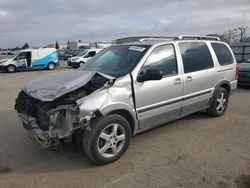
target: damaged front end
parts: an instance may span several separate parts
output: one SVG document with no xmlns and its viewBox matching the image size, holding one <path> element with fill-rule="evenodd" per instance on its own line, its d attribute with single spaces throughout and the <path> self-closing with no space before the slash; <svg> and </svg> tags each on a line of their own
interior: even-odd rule
<svg viewBox="0 0 250 188">
<path fill-rule="evenodd" d="M 87 81 L 83 81 L 84 85 L 79 85 L 77 89 L 64 94 L 61 96 L 52 100 L 46 101 L 37 98 L 28 94 L 24 89 L 19 93 L 16 100 L 15 109 L 17 110 L 18 116 L 22 121 L 24 128 L 28 131 L 31 138 L 36 142 L 44 147 L 49 147 L 58 145 L 62 139 L 65 143 L 66 142 L 72 141 L 73 135 L 76 130 L 81 128 L 85 128 L 88 124 L 93 115 L 83 116 L 79 117 L 79 106 L 76 101 L 92 93 L 107 87 L 111 86 L 114 80 L 108 78 L 98 73 L 94 73 Z"/>
</svg>

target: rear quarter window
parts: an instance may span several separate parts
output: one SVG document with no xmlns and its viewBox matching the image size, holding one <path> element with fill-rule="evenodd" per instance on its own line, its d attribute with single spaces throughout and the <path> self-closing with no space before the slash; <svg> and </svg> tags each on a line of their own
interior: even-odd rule
<svg viewBox="0 0 250 188">
<path fill-rule="evenodd" d="M 225 65 L 232 64 L 233 62 L 233 57 L 230 51 L 226 45 L 221 43 L 211 43 L 213 49 L 216 55 L 220 65 Z"/>
<path fill-rule="evenodd" d="M 211 68 L 215 67 L 214 66 L 210 51 L 206 43 L 202 42 L 182 42 L 184 43 L 179 43 L 179 47 L 181 52 L 182 60 L 183 60 L 184 72 L 187 73 L 203 70 Z"/>
</svg>

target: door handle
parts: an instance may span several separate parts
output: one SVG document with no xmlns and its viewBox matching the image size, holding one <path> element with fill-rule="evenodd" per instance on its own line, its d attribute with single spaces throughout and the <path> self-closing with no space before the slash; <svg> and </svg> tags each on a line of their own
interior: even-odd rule
<svg viewBox="0 0 250 188">
<path fill-rule="evenodd" d="M 192 76 L 187 76 L 186 78 L 186 82 L 191 82 L 192 80 Z"/>
<path fill-rule="evenodd" d="M 174 81 L 174 85 L 176 85 L 181 84 L 182 80 L 181 82 L 181 78 L 178 78 L 174 79 L 173 83 Z"/>
</svg>

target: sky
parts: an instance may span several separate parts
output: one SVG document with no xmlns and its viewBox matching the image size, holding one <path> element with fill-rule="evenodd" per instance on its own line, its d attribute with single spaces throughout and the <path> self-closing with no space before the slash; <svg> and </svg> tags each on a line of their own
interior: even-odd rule
<svg viewBox="0 0 250 188">
<path fill-rule="evenodd" d="M 65 43 L 69 40 L 74 41 L 80 40 L 85 41 L 110 41 L 117 38 L 146 35 L 155 36 L 177 36 L 183 34 L 198 34 L 200 35 L 214 33 L 222 33 L 225 31 L 242 25 L 250 27 L 250 0 L 0 0 L 0 48 L 6 48 L 20 46 L 27 42 L 32 46 L 42 46 L 53 43 L 57 40 L 60 43 Z M 250 33 L 250 28 L 247 32 Z"/>
</svg>

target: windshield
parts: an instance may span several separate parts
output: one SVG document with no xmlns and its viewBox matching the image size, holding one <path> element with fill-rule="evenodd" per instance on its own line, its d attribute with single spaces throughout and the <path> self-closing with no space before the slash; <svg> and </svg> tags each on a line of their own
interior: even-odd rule
<svg viewBox="0 0 250 188">
<path fill-rule="evenodd" d="M 85 53 L 89 50 L 82 50 L 84 51 L 80 51 L 77 55 L 78 56 L 83 56 L 85 54 L 87 54 Z"/>
<path fill-rule="evenodd" d="M 87 70 L 100 72 L 115 77 L 120 77 L 125 75 L 133 70 L 133 69 L 137 64 L 146 52 L 150 46 L 146 45 L 138 45 L 134 46 L 130 45 L 123 45 L 119 46 L 115 46 L 109 47 L 103 50 L 98 53 L 94 57 L 87 61 L 87 63 L 80 67 L 79 70 Z"/>
</svg>

